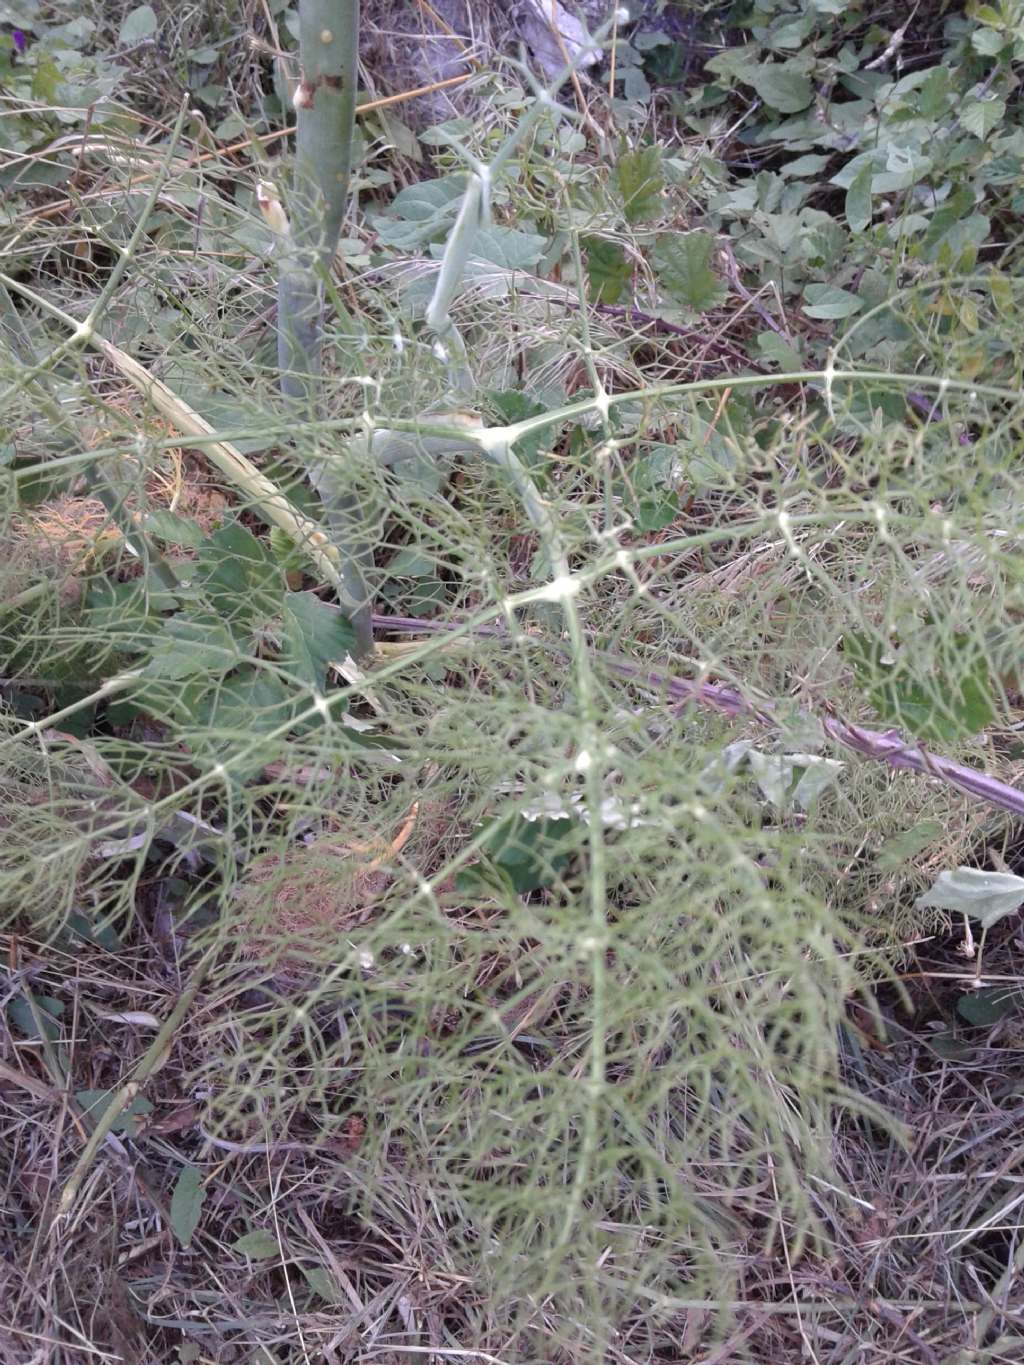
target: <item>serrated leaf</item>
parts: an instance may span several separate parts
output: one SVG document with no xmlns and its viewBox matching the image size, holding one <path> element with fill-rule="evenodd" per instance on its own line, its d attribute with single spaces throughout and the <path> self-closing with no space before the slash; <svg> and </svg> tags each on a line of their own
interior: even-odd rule
<svg viewBox="0 0 1024 1365">
<path fill-rule="evenodd" d="M 150 5 L 146 4 L 137 7 L 128 13 L 122 22 L 119 33 L 119 46 L 124 47 L 132 46 L 152 36 L 157 32 L 158 24 L 155 12 Z"/>
<path fill-rule="evenodd" d="M 704 312 L 721 304 L 727 295 L 727 288 L 710 267 L 716 241 L 711 234 L 703 231 L 695 231 L 684 234 L 676 235 L 663 234 L 657 238 L 652 258 L 652 262 L 660 284 L 666 293 L 678 302 L 697 312 Z"/>
<path fill-rule="evenodd" d="M 647 221 L 658 216 L 661 208 L 661 194 L 664 184 L 661 168 L 661 151 L 657 144 L 625 153 L 618 160 L 615 170 L 616 181 L 621 195 L 621 204 L 624 216 L 629 223 Z"/>
<path fill-rule="evenodd" d="M 1024 905 L 1024 878 L 1011 873 L 993 872 L 959 866 L 956 870 L 940 872 L 932 887 L 917 898 L 916 905 L 921 908 L 939 908 L 969 915 L 979 921 L 983 929 L 988 929 Z"/>
<path fill-rule="evenodd" d="M 927 119 L 936 119 L 945 113 L 950 96 L 951 80 L 950 75 L 946 68 L 939 66 L 931 70 L 916 92 L 916 112 L 918 116 Z"/>
<path fill-rule="evenodd" d="M 268 1231 L 261 1229 L 255 1229 L 238 1238 L 232 1245 L 235 1251 L 254 1260 L 265 1259 L 279 1255 L 279 1245 L 277 1239 Z"/>
<path fill-rule="evenodd" d="M 983 100 L 968 100 L 962 106 L 957 118 L 964 129 L 979 139 L 985 139 L 1002 121 L 1006 112 L 1006 102 L 998 96 Z"/>
<path fill-rule="evenodd" d="M 248 744 L 258 735 L 272 731 L 287 721 L 294 708 L 294 699 L 278 678 L 257 667 L 247 667 L 205 691 L 196 704 L 192 719 L 203 729 L 216 733 L 215 740 L 233 748 L 236 743 Z M 263 760 L 254 756 L 253 761 L 257 767 Z"/>
<path fill-rule="evenodd" d="M 872 217 L 872 184 L 873 174 L 871 165 L 868 163 L 862 166 L 848 188 L 845 199 L 845 216 L 852 232 L 861 233 L 870 225 Z"/>
<path fill-rule="evenodd" d="M 594 237 L 585 237 L 582 243 L 586 253 L 586 264 L 590 296 L 594 302 L 612 304 L 619 300 L 632 275 L 632 264 L 618 245 L 608 240 Z"/>
<path fill-rule="evenodd" d="M 271 550 L 260 542 L 248 529 L 237 522 L 229 522 L 215 531 L 201 547 L 197 556 L 196 586 L 205 591 L 211 605 L 225 622 L 243 624 L 266 620 L 279 610 L 283 588 L 282 574 Z"/>
<path fill-rule="evenodd" d="M 803 310 L 807 316 L 819 319 L 840 319 L 850 316 L 863 309 L 863 301 L 853 294 L 836 286 L 824 284 L 808 284 L 804 290 L 804 302 Z"/>
<path fill-rule="evenodd" d="M 220 675 L 237 666 L 241 659 L 238 645 L 226 627 L 216 620 L 179 617 L 166 622 L 161 633 L 156 639 L 141 673 L 142 677 L 175 680 L 198 676 Z"/>
<path fill-rule="evenodd" d="M 171 1226 L 181 1245 L 187 1249 L 198 1224 L 206 1194 L 201 1172 L 193 1165 L 186 1165 L 182 1169 L 175 1184 L 170 1205 L 170 1218 Z"/>
<path fill-rule="evenodd" d="M 313 592 L 287 592 L 284 597 L 282 663 L 311 687 L 322 693 L 325 686 L 329 665 L 342 662 L 354 647 L 355 634 L 347 618 L 339 611 L 322 602 Z"/>
</svg>

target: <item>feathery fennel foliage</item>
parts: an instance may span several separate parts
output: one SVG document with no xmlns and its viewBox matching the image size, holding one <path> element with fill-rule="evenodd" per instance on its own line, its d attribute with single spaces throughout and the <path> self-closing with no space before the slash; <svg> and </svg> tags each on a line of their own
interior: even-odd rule
<svg viewBox="0 0 1024 1365">
<path fill-rule="evenodd" d="M 598 1360 L 615 1325 L 642 1313 L 652 1340 L 660 1320 L 687 1304 L 740 1299 L 740 1252 L 784 1238 L 790 1256 L 825 1245 L 829 1236 L 820 1196 L 838 1183 L 831 1135 L 844 1112 L 890 1123 L 839 1075 L 846 1004 L 892 968 L 906 932 L 908 895 L 927 880 L 921 866 L 890 873 L 876 864 L 886 839 L 930 820 L 963 851 L 1005 818 L 938 780 L 860 758 L 826 734 L 838 716 L 1013 782 L 1011 704 L 1020 685 L 1021 345 L 1016 284 L 980 272 L 897 287 L 841 325 L 814 362 L 781 374 L 738 365 L 708 343 L 723 294 L 714 257 L 674 227 L 683 199 L 670 187 L 643 214 L 597 169 L 570 121 L 528 92 L 464 135 L 469 172 L 425 184 L 416 214 L 390 214 L 392 229 L 438 214 L 416 243 L 330 281 L 318 414 L 296 418 L 279 399 L 273 335 L 274 249 L 245 178 L 216 190 L 172 144 L 158 192 L 141 148 L 131 167 L 110 153 L 121 195 L 80 209 L 98 256 L 123 261 L 123 281 L 97 302 L 92 277 L 57 272 L 57 230 L 31 213 L 6 271 L 1 905 L 11 921 L 42 941 L 125 940 L 159 917 L 181 963 L 213 963 L 187 1026 L 187 1088 L 213 1140 L 299 1142 L 336 1154 L 329 1196 L 372 1225 L 396 1190 L 430 1205 L 447 1241 L 445 1273 L 470 1276 L 513 1330 L 547 1305 L 545 1330 Z M 306 470 L 340 482 L 365 512 L 378 653 L 357 680 L 336 669 L 356 639 L 331 590 L 329 539 Z M 644 264 L 637 285 L 651 313 L 688 332 L 687 352 L 593 287 L 600 241 L 621 245 Z M 482 217 L 456 271 L 442 245 L 485 176 L 492 217 Z M 650 292 L 654 234 L 683 301 L 674 308 Z M 158 413 L 107 341 L 168 387 Z M 667 679 L 716 685 L 736 707 L 685 701 Z M 216 439 L 247 456 L 276 494 L 228 459 L 207 459 Z M 950 324 L 968 296 L 977 328 Z M 183 403 L 211 424 L 183 427 Z M 764 1220 L 761 1193 L 770 1188 L 776 1221 Z"/>
</svg>

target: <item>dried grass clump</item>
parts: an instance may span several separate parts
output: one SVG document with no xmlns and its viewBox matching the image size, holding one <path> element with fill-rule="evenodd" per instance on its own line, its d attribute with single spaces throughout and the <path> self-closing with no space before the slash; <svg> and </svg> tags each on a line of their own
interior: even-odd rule
<svg viewBox="0 0 1024 1365">
<path fill-rule="evenodd" d="M 294 968 L 319 958 L 338 944 L 340 938 L 368 919 L 389 885 L 390 875 L 380 867 L 378 861 L 336 839 L 327 837 L 289 849 L 285 854 L 271 853 L 258 856 L 249 864 L 238 889 L 235 910 L 235 940 L 245 955 L 276 959 L 277 967 Z"/>
</svg>

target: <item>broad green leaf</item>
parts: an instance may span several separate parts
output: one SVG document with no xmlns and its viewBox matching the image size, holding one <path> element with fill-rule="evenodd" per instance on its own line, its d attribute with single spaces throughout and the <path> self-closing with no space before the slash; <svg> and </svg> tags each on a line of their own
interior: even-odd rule
<svg viewBox="0 0 1024 1365">
<path fill-rule="evenodd" d="M 905 868 L 912 859 L 942 836 L 945 827 L 937 820 L 925 820 L 917 824 L 910 829 L 890 837 L 880 847 L 876 856 L 876 866 L 883 871 L 897 871 Z"/>
<path fill-rule="evenodd" d="M 961 997 L 957 1003 L 957 1013 L 970 1024 L 976 1027 L 985 1027 L 994 1025 L 1018 1012 L 1022 1003 L 1022 997 L 1019 989 L 1009 985 L 1003 985 L 994 987 L 983 988 Z"/>
<path fill-rule="evenodd" d="M 984 100 L 968 100 L 962 106 L 958 116 L 961 126 L 967 131 L 980 139 L 985 139 L 1002 121 L 1006 112 L 1006 104 L 1003 99 L 994 96 Z"/>
<path fill-rule="evenodd" d="M 661 194 L 664 182 L 661 170 L 661 151 L 657 144 L 625 153 L 618 160 L 615 171 L 616 179 L 622 199 L 622 207 L 625 218 L 630 223 L 647 221 L 658 216 L 661 206 Z"/>
<path fill-rule="evenodd" d="M 257 1229 L 249 1232 L 240 1237 L 232 1244 L 233 1250 L 254 1260 L 266 1259 L 280 1255 L 278 1240 L 268 1231 L 261 1229 Z"/>
<path fill-rule="evenodd" d="M 545 405 L 517 390 L 489 391 L 487 396 L 507 426 L 529 417 L 538 416 L 547 410 Z M 514 443 L 515 453 L 542 485 L 546 480 L 540 456 L 541 451 L 550 445 L 552 438 L 552 428 L 541 428 Z"/>
<path fill-rule="evenodd" d="M 182 1169 L 175 1184 L 170 1205 L 170 1218 L 172 1229 L 183 1247 L 188 1247 L 198 1224 L 206 1194 L 201 1171 L 192 1165 L 186 1165 Z"/>
<path fill-rule="evenodd" d="M 144 529 L 157 539 L 167 544 L 196 549 L 204 542 L 205 535 L 202 529 L 195 520 L 181 516 L 162 508 L 157 508 L 146 515 L 143 525 Z"/>
<path fill-rule="evenodd" d="M 269 421 L 254 401 L 239 401 L 207 387 L 205 375 L 197 376 L 192 362 L 182 366 L 186 379 L 180 391 L 190 404 L 219 432 L 230 433 L 231 444 L 243 454 L 261 453 L 279 445 L 281 438 L 266 431 Z"/>
<path fill-rule="evenodd" d="M 787 163 L 780 168 L 779 173 L 783 178 L 800 178 L 817 177 L 824 171 L 831 159 L 830 155 L 807 154 Z"/>
<path fill-rule="evenodd" d="M 859 171 L 847 191 L 845 201 L 845 215 L 850 229 L 855 233 L 861 233 L 870 225 L 872 217 L 872 167 L 866 163 Z"/>
<path fill-rule="evenodd" d="M 971 44 L 975 51 L 984 56 L 997 56 L 1007 44 L 1007 36 L 993 29 L 981 29 L 971 35 Z"/>
<path fill-rule="evenodd" d="M 183 689 L 177 700 L 186 743 L 205 758 L 227 764 L 229 780 L 242 783 L 279 754 L 279 745 L 262 742 L 261 737 L 293 723 L 302 700 L 276 676 L 254 665 L 240 669 L 214 686 L 206 686 L 198 679 Z"/>
<path fill-rule="evenodd" d="M 670 492 L 658 497 L 642 498 L 631 507 L 632 519 L 637 530 L 644 533 L 649 533 L 663 529 L 671 524 L 679 516 L 680 506 L 678 494 Z"/>
<path fill-rule="evenodd" d="M 156 638 L 146 663 L 141 671 L 143 677 L 176 680 L 197 676 L 220 676 L 238 665 L 242 658 L 236 640 L 221 622 L 212 618 L 198 619 L 181 616 L 167 621 Z"/>
<path fill-rule="evenodd" d="M 499 820 L 488 833 L 481 845 L 497 868 L 506 874 L 518 895 L 553 885 L 558 875 L 567 866 L 570 855 L 566 848 L 566 839 L 579 825 L 573 818 L 552 818 L 542 817 L 532 820 L 516 815 Z"/>
<path fill-rule="evenodd" d="M 999 312 L 1005 317 L 1009 317 L 1013 315 L 1016 305 L 1016 290 L 1008 277 L 998 271 L 994 270 L 989 275 L 987 281 L 992 300 Z"/>
<path fill-rule="evenodd" d="M 784 373 L 799 371 L 804 368 L 802 359 L 796 348 L 772 330 L 758 333 L 756 340 L 761 357 Z"/>
<path fill-rule="evenodd" d="M 66 927 L 69 936 L 102 948 L 108 952 L 117 953 L 125 946 L 119 934 L 111 925 L 96 925 L 86 916 L 78 912 L 72 912 L 67 916 Z M 108 718 L 110 713 L 108 708 Z"/>
<path fill-rule="evenodd" d="M 836 286 L 824 284 L 808 284 L 804 290 L 804 313 L 811 318 L 834 320 L 849 317 L 862 309 L 864 303 L 857 296 Z"/>
<path fill-rule="evenodd" d="M 844 637 L 843 650 L 881 718 L 925 742 L 950 742 L 973 736 L 990 724 L 996 715 L 987 659 L 962 636 L 939 637 L 937 645 L 933 644 L 934 631 L 925 631 L 919 636 L 925 660 L 915 670 L 913 655 L 893 654 L 881 640 L 852 632 Z"/>
<path fill-rule="evenodd" d="M 138 1131 L 138 1119 L 152 1112 L 153 1106 L 150 1101 L 143 1096 L 137 1095 L 126 1107 L 113 1123 L 110 1132 L 123 1133 L 132 1138 L 136 1138 Z M 83 1089 L 75 1093 L 75 1100 L 94 1125 L 103 1116 L 117 1091 L 111 1090 Z"/>
<path fill-rule="evenodd" d="M 815 25 L 813 14 L 804 14 L 797 18 L 781 18 L 772 24 L 766 39 L 767 45 L 774 50 L 799 48 L 813 30 Z"/>
<path fill-rule="evenodd" d="M 955 1028 L 947 1028 L 918 1038 L 923 1045 L 942 1060 L 957 1063 L 968 1062 L 974 1057 L 975 1048 L 958 1036 Z M 960 1357 L 954 1361 L 950 1361 L 948 1365 L 980 1365 L 976 1360 L 971 1363 L 966 1357 Z"/>
<path fill-rule="evenodd" d="M 766 754 L 752 747 L 746 752 L 747 763 L 764 797 L 780 810 L 792 805 L 801 810 L 807 810 L 820 795 L 834 783 L 845 765 L 842 761 L 806 754 Z"/>
<path fill-rule="evenodd" d="M 311 687 L 322 693 L 325 687 L 329 665 L 342 662 L 353 647 L 355 640 L 354 632 L 347 618 L 338 610 L 321 601 L 313 592 L 287 592 L 284 597 L 282 663 Z"/>
<path fill-rule="evenodd" d="M 399 192 L 384 213 L 371 216 L 380 244 L 404 251 L 414 250 L 445 235 L 457 211 L 466 186 L 466 178 L 464 174 L 422 181 Z"/>
<path fill-rule="evenodd" d="M 9 1022 L 16 1027 L 23 1036 L 30 1039 L 39 1039 L 39 1033 L 35 1017 L 28 1002 L 22 995 L 13 997 L 7 1004 L 6 1011 Z M 36 995 L 33 998 L 37 1008 L 39 1022 L 43 1031 L 50 1042 L 55 1042 L 60 1035 L 60 1029 L 57 1021 L 65 1011 L 64 1003 L 54 998 Z"/>
<path fill-rule="evenodd" d="M 766 63 L 751 66 L 741 79 L 752 86 L 768 106 L 782 113 L 797 113 L 805 109 L 812 103 L 814 96 L 813 86 L 807 76 L 786 63 Z"/>
<path fill-rule="evenodd" d="M 620 247 L 615 243 L 601 238 L 585 237 L 582 243 L 586 253 L 586 264 L 590 294 L 593 302 L 613 304 L 619 300 L 632 275 L 632 265 Z"/>
<path fill-rule="evenodd" d="M 128 13 L 122 22 L 119 33 L 119 46 L 124 47 L 132 46 L 154 35 L 158 28 L 157 18 L 153 8 L 146 4 L 137 7 Z"/>
<path fill-rule="evenodd" d="M 344 1301 L 344 1295 L 332 1276 L 324 1267 L 302 1265 L 301 1270 L 311 1290 L 328 1303 L 339 1304 Z"/>
<path fill-rule="evenodd" d="M 628 478 L 624 480 L 621 495 L 625 506 L 638 530 L 649 533 L 666 527 L 678 516 L 680 504 L 677 490 L 686 475 L 687 460 L 679 446 L 659 444 L 633 459 L 628 465 Z"/>
<path fill-rule="evenodd" d="M 398 550 L 388 563 L 388 572 L 390 576 L 409 578 L 423 578 L 433 573 L 436 568 L 436 560 L 412 544 Z"/>
<path fill-rule="evenodd" d="M 38 61 L 32 79 L 31 89 L 34 98 L 41 103 L 52 106 L 58 102 L 57 96 L 61 78 L 61 73 L 53 58 L 48 54 L 44 54 Z"/>
<path fill-rule="evenodd" d="M 250 625 L 272 617 L 280 607 L 283 582 L 280 568 L 271 550 L 238 522 L 229 522 L 214 532 L 201 547 L 197 557 L 196 586 L 204 590 L 212 606 L 224 621 Z"/>
<path fill-rule="evenodd" d="M 945 112 L 950 98 L 951 80 L 949 71 L 944 67 L 939 66 L 931 70 L 916 92 L 915 111 L 918 116 L 927 119 L 940 118 Z"/>
<path fill-rule="evenodd" d="M 478 229 L 473 238 L 470 252 L 466 265 L 466 274 L 480 274 L 480 267 L 497 267 L 502 270 L 531 270 L 542 257 L 548 245 L 548 237 L 498 225 Z M 442 257 L 446 248 L 445 243 L 435 243 L 430 246 L 431 255 L 438 259 Z"/>
<path fill-rule="evenodd" d="M 727 288 L 710 267 L 715 245 L 714 236 L 701 230 L 684 234 L 662 234 L 657 239 L 652 258 L 652 262 L 662 289 L 676 301 L 697 312 L 704 312 L 721 304 L 727 296 Z"/>
<path fill-rule="evenodd" d="M 988 929 L 1024 905 L 1024 878 L 1011 873 L 993 872 L 959 866 L 956 870 L 940 872 L 932 887 L 917 898 L 916 905 L 922 908 L 938 908 L 969 915 L 979 921 L 983 929 Z"/>
</svg>

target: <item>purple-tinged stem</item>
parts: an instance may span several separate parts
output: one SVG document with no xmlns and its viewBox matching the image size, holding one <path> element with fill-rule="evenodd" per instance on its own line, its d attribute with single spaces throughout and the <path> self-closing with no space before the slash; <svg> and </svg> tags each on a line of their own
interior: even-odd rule
<svg viewBox="0 0 1024 1365">
<path fill-rule="evenodd" d="M 912 771 L 936 778 L 970 796 L 1018 816 L 1024 816 L 1024 792 L 971 767 L 930 753 L 922 746 L 909 743 L 894 730 L 877 731 L 847 722 L 830 712 L 819 718 L 824 732 L 837 743 L 865 757 L 882 762 L 895 769 Z M 753 703 L 736 690 L 721 684 L 697 682 L 657 671 L 602 652 L 597 657 L 615 672 L 638 685 L 666 694 L 678 707 L 693 702 L 710 707 L 733 718 L 745 715 L 768 727 L 776 721 L 772 702 Z M 454 628 L 447 622 L 375 614 L 373 627 L 396 633 L 434 634 Z M 474 634 L 485 638 L 512 639 L 504 626 L 478 627 Z"/>
</svg>

